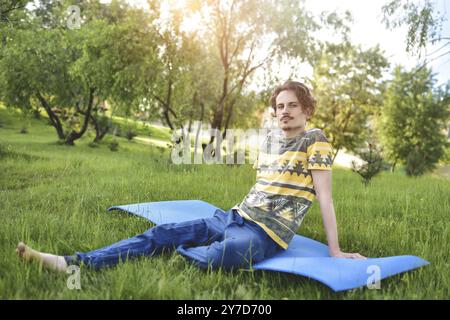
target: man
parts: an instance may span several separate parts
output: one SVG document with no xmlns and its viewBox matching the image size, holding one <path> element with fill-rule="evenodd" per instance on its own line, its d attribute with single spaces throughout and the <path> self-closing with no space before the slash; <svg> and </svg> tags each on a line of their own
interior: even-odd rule
<svg viewBox="0 0 450 320">
<path fill-rule="evenodd" d="M 151 228 L 144 233 L 100 249 L 84 253 L 78 252 L 72 256 L 59 256 L 35 251 L 21 242 L 17 248 L 18 255 L 26 261 L 37 260 L 49 269 L 65 272 L 69 264 L 83 264 L 96 269 L 115 265 L 121 261 L 141 256 L 153 256 L 174 248 L 181 254 L 201 268 L 222 268 L 231 270 L 236 267 L 246 267 L 272 256 L 281 250 L 286 250 L 300 225 L 314 198 L 317 197 L 319 203 L 327 238 L 330 257 L 364 259 L 359 253 L 350 253 L 342 252 L 338 243 L 337 227 L 331 192 L 331 147 L 322 131 L 318 129 L 305 130 L 307 122 L 314 114 L 316 102 L 309 90 L 303 83 L 288 81 L 276 88 L 271 98 L 271 103 L 280 127 L 281 135 L 275 130 L 269 134 L 254 166 L 257 170 L 257 181 L 243 201 L 228 211 L 217 210 L 213 217 L 178 223 L 162 224 Z"/>
</svg>

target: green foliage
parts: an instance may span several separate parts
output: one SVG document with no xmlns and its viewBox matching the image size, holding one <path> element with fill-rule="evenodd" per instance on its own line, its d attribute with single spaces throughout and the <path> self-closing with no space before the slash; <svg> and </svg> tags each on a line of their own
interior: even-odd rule
<svg viewBox="0 0 450 320">
<path fill-rule="evenodd" d="M 444 163 L 450 163 L 450 146 L 449 144 L 446 148 L 445 154 L 443 158 L 441 159 L 443 162 Z"/>
<path fill-rule="evenodd" d="M 3 28 L 10 28 L 15 26 L 20 25 L 21 19 L 25 14 L 25 6 L 32 0 L 2 0 L 0 3 L 0 30 Z"/>
<path fill-rule="evenodd" d="M 58 30 L 20 30 L 14 32 L 13 36 L 9 39 L 7 48 L 3 51 L 3 57 L 0 61 L 0 82 L 2 98 L 6 105 L 21 107 L 28 109 L 32 108 L 34 96 L 37 92 L 47 93 L 53 97 L 51 101 L 60 106 L 64 107 L 70 104 L 70 90 L 69 71 L 67 68 L 67 61 L 70 61 L 71 51 L 65 47 Z"/>
<path fill-rule="evenodd" d="M 354 46 L 346 42 L 339 44 L 329 44 L 325 47 L 315 63 L 312 84 L 317 102 L 316 112 L 311 121 L 312 125 L 324 129 L 335 150 L 335 155 L 342 147 L 352 152 L 366 139 L 369 116 L 374 114 L 381 105 L 380 95 L 383 90 L 383 84 L 381 80 L 382 74 L 389 64 L 378 46 L 364 51 L 358 46 Z"/>
<path fill-rule="evenodd" d="M 401 67 L 396 67 L 394 71 L 394 77 L 387 90 L 381 116 L 378 122 L 378 126 L 385 155 L 391 161 L 406 164 L 406 174 L 411 175 L 419 175 L 434 168 L 437 163 L 444 155 L 446 146 L 448 146 L 446 130 L 450 114 L 449 104 L 450 100 L 450 84 L 443 88 L 433 88 L 435 80 L 431 70 L 425 69 L 411 72 L 403 71 Z"/>
<path fill-rule="evenodd" d="M 418 146 L 415 146 L 415 148 L 411 150 L 407 156 L 405 170 L 407 175 L 412 176 L 416 176 L 424 174 L 427 170 L 431 170 L 428 167 L 426 154 L 420 150 L 419 150 Z M 435 166 L 430 167 L 434 169 Z"/>
</svg>

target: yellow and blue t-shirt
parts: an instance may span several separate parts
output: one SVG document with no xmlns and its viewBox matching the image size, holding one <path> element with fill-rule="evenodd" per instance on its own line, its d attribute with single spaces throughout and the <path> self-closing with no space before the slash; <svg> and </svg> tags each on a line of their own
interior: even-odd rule
<svg viewBox="0 0 450 320">
<path fill-rule="evenodd" d="M 306 131 L 292 138 L 283 138 L 281 131 L 273 131 L 269 133 L 260 150 L 258 158 L 253 167 L 257 170 L 256 183 L 242 202 L 234 207 L 242 217 L 253 221 L 262 227 L 274 241 L 278 243 L 282 248 L 287 249 L 289 243 L 293 238 L 315 197 L 315 192 L 312 178 L 311 170 L 331 170 L 332 164 L 332 148 L 322 130 L 315 128 Z"/>
</svg>

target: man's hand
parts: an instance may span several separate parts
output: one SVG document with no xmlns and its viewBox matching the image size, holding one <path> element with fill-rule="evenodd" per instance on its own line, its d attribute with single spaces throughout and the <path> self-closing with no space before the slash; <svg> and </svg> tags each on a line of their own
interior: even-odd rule
<svg viewBox="0 0 450 320">
<path fill-rule="evenodd" d="M 330 252 L 330 256 L 338 258 L 342 258 L 357 259 L 367 259 L 366 257 L 361 255 L 358 253 L 348 253 L 340 251 L 336 251 L 338 252 Z"/>
</svg>

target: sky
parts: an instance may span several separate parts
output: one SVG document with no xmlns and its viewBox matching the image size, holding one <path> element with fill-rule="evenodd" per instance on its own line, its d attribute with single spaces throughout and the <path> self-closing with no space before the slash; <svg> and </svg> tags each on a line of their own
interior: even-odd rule
<svg viewBox="0 0 450 320">
<path fill-rule="evenodd" d="M 317 15 L 323 11 L 334 11 L 343 12 L 348 9 L 353 15 L 354 21 L 351 33 L 352 44 L 361 44 L 363 49 L 367 49 L 378 44 L 385 51 L 385 55 L 391 64 L 392 69 L 397 63 L 409 69 L 418 64 L 419 59 L 406 53 L 406 38 L 407 30 L 406 26 L 401 27 L 394 30 L 387 30 L 382 22 L 382 16 L 381 7 L 389 1 L 387 0 L 372 0 L 368 1 L 360 0 L 305 0 L 306 9 Z M 450 53 L 429 63 L 435 74 L 436 72 L 437 85 L 442 85 L 446 83 L 450 80 Z M 450 0 L 433 0 L 437 5 L 439 11 L 450 17 Z M 442 33 L 442 37 L 450 37 L 450 19 L 444 22 Z M 279 73 L 282 78 L 287 78 L 289 73 L 289 64 L 279 66 Z M 306 77 L 310 77 L 312 72 L 311 67 L 305 65 L 299 70 Z M 433 46 L 429 45 L 426 52 L 431 53 L 441 47 L 444 42 Z M 146 5 L 146 0 L 127 0 L 130 4 L 139 5 Z M 436 57 L 450 49 L 450 46 L 447 47 L 430 56 L 430 58 Z M 324 34 L 325 39 L 332 40 L 332 35 Z"/>
</svg>

